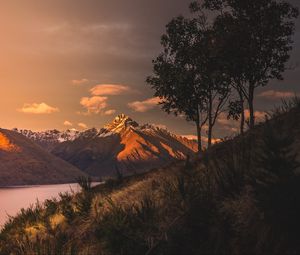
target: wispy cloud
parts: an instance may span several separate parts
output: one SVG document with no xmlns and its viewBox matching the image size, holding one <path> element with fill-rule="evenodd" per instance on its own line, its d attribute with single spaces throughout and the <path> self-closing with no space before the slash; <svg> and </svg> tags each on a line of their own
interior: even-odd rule
<svg viewBox="0 0 300 255">
<path fill-rule="evenodd" d="M 104 115 L 108 115 L 106 116 L 112 115 L 116 113 L 116 110 L 112 109 L 108 110 L 107 109 L 104 113 Z"/>
<path fill-rule="evenodd" d="M 67 121 L 64 121 L 63 125 L 65 126 L 69 126 L 69 127 L 74 125 L 69 121 L 65 120 Z"/>
<path fill-rule="evenodd" d="M 75 79 L 71 81 L 73 85 L 81 85 L 86 84 L 90 81 L 88 79 L 84 78 L 80 79 Z"/>
<path fill-rule="evenodd" d="M 56 107 L 49 106 L 48 104 L 44 103 L 30 103 L 32 104 L 25 103 L 22 108 L 17 110 L 24 113 L 33 114 L 49 114 L 57 112 L 59 112 L 59 109 Z"/>
<path fill-rule="evenodd" d="M 190 140 L 198 140 L 197 136 L 195 135 L 183 135 L 181 136 Z M 213 144 L 217 143 L 221 141 L 221 139 L 215 138 L 213 138 L 212 141 Z M 208 138 L 203 136 L 202 136 L 201 140 L 206 143 L 208 142 Z"/>
<path fill-rule="evenodd" d="M 273 100 L 277 99 L 286 98 L 291 98 L 295 96 L 296 94 L 296 93 L 289 91 L 281 91 L 271 90 L 267 90 L 269 91 L 265 91 L 259 94 L 258 96 L 261 97 L 268 99 L 273 99 Z"/>
<path fill-rule="evenodd" d="M 93 96 L 103 96 L 118 95 L 123 94 L 131 90 L 130 89 L 128 86 L 115 84 L 101 84 L 94 86 L 90 91 Z"/>
<path fill-rule="evenodd" d="M 161 100 L 157 97 L 156 97 L 141 101 L 136 101 L 129 103 L 128 102 L 128 107 L 137 112 L 145 112 L 150 110 L 156 107 L 160 101 Z"/>
<path fill-rule="evenodd" d="M 162 129 L 167 129 L 167 126 L 163 124 L 161 124 L 151 123 L 151 125 L 157 128 Z"/>
<path fill-rule="evenodd" d="M 264 121 L 265 119 L 265 117 L 267 113 L 263 111 L 256 111 L 254 112 L 255 118 L 255 120 L 259 122 L 260 121 Z M 250 116 L 250 113 L 248 109 L 246 110 L 245 111 L 245 116 L 247 120 Z"/>
<path fill-rule="evenodd" d="M 197 136 L 195 135 L 183 135 L 181 136 L 190 140 L 197 140 Z"/>
<path fill-rule="evenodd" d="M 114 109 L 107 109 L 108 105 L 108 103 L 107 102 L 110 96 L 114 96 L 123 94 L 133 90 L 129 87 L 125 85 L 117 84 L 99 84 L 91 88 L 89 92 L 90 92 L 91 96 L 81 98 L 80 103 L 87 111 L 85 112 L 78 112 L 78 114 L 85 115 L 93 114 L 110 115 L 114 114 L 117 111 Z"/>
<path fill-rule="evenodd" d="M 81 98 L 80 103 L 87 111 L 87 113 L 91 114 L 92 113 L 97 114 L 107 107 L 107 97 L 95 96 L 91 97 L 85 97 Z"/>
<path fill-rule="evenodd" d="M 222 129 L 232 132 L 238 132 L 240 124 L 240 122 L 239 121 L 235 121 L 227 118 L 227 114 L 225 113 L 221 113 L 217 120 L 218 124 L 222 127 Z M 266 112 L 262 111 L 255 111 L 254 116 L 255 114 L 255 119 L 257 122 L 261 122 L 265 120 Z M 246 120 L 249 119 L 250 115 L 250 113 L 248 109 L 247 108 L 244 112 Z"/>
<path fill-rule="evenodd" d="M 89 127 L 84 123 L 78 123 L 77 125 L 82 129 L 86 129 Z"/>
</svg>

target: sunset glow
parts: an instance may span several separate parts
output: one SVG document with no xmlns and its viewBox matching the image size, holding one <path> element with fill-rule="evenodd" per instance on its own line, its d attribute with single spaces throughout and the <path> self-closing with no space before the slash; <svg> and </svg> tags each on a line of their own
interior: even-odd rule
<svg viewBox="0 0 300 255">
<path fill-rule="evenodd" d="M 0 151 L 3 150 L 1 151 L 10 152 L 19 152 L 22 150 L 17 146 L 15 145 L 10 142 L 9 138 L 2 133 L 0 131 Z"/>
<path fill-rule="evenodd" d="M 0 255 L 126 255 L 145 255 L 252 254 L 300 254 L 299 236 L 300 232 L 300 85 L 300 0 L 8 0 L 0 1 L 0 224 Z"/>
<path fill-rule="evenodd" d="M 1 99 L 0 103 L 1 127 L 10 129 L 16 127 L 37 130 L 76 128 L 81 129 L 83 125 L 78 126 L 77 123 L 84 123 L 86 128 L 101 127 L 108 123 L 118 114 L 125 113 L 141 123 L 154 123 L 165 126 L 172 131 L 178 134 L 196 135 L 194 126 L 162 111 L 158 105 L 160 100 L 154 96 L 154 92 L 145 82 L 147 76 L 151 74 L 152 65 L 151 61 L 161 49 L 159 39 L 165 29 L 165 24 L 173 17 L 180 14 L 187 15 L 189 0 L 141 1 L 93 0 L 87 1 L 72 1 L 72 6 L 68 0 L 54 1 L 46 0 L 37 2 L 33 0 L 23 1 L 12 0 L 1 2 L 0 31 L 1 35 L 0 50 L 0 87 Z M 289 98 L 300 92 L 296 88 L 299 75 L 297 67 L 286 72 L 284 82 L 273 82 L 267 90 L 258 91 L 257 104 L 257 112 L 265 112 L 280 102 L 281 97 Z M 220 122 L 216 128 L 216 139 L 234 133 L 236 124 L 226 125 L 225 129 Z M 289 64 L 294 67 L 300 53 L 299 47 L 295 47 Z M 295 45 L 300 41 L 299 33 L 295 32 Z"/>
</svg>

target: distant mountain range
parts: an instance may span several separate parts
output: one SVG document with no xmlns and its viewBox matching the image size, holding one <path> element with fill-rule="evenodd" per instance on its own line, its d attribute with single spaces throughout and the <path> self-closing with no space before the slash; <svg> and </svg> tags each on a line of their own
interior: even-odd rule
<svg viewBox="0 0 300 255">
<path fill-rule="evenodd" d="M 50 130 L 38 132 L 30 131 L 32 130 L 22 129 L 18 129 L 16 128 L 12 130 L 23 135 L 32 140 L 41 146 L 48 151 L 51 151 L 54 147 L 60 143 L 68 141 L 72 141 L 76 139 L 77 137 L 81 135 L 81 132 L 77 130 L 71 129 L 69 129 L 65 131 L 61 131 L 54 129 L 55 130 Z"/>
<path fill-rule="evenodd" d="M 0 186 L 22 185 L 47 184 L 66 183 L 75 182 L 77 177 L 85 175 L 82 171 L 65 161 L 44 150 L 42 147 L 26 137 L 16 132 L 4 129 L 0 129 Z"/>
<path fill-rule="evenodd" d="M 111 123 L 100 129 L 93 128 L 82 132 L 71 130 L 63 131 L 53 130 L 42 132 L 35 132 L 28 130 L 13 130 L 25 136 L 41 146 L 56 156 L 70 163 L 90 175 L 103 177 L 108 176 L 114 176 L 118 172 L 124 175 L 146 171 L 156 167 L 160 167 L 175 160 L 183 159 L 188 155 L 193 155 L 197 147 L 195 142 L 171 133 L 167 130 L 150 124 L 140 125 L 128 116 L 121 114 L 114 119 Z"/>
</svg>

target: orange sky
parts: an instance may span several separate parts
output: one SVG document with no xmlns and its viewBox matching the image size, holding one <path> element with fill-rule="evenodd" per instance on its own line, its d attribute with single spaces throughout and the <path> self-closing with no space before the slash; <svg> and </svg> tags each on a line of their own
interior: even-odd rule
<svg viewBox="0 0 300 255">
<path fill-rule="evenodd" d="M 0 46 L 0 128 L 29 128 L 34 130 L 75 128 L 80 129 L 86 127 L 101 127 L 112 119 L 116 114 L 125 113 L 142 123 L 148 122 L 168 126 L 173 132 L 190 135 L 195 133 L 193 125 L 187 123 L 182 119 L 168 116 L 156 106 L 157 99 L 153 98 L 153 92 L 145 83 L 145 78 L 151 74 L 151 61 L 160 51 L 160 36 L 164 31 L 165 24 L 174 16 L 187 13 L 189 0 L 121 0 L 87 0 L 83 1 L 75 0 L 10 0 L 0 2 L 0 31 L 1 35 Z M 275 83 L 258 99 L 258 109 L 262 111 L 271 107 L 279 97 L 278 91 L 295 92 L 298 79 L 298 71 L 292 71 L 287 74 L 286 83 Z M 295 49 L 293 55 L 300 56 L 299 49 Z M 300 40 L 297 32 L 296 43 Z"/>
</svg>

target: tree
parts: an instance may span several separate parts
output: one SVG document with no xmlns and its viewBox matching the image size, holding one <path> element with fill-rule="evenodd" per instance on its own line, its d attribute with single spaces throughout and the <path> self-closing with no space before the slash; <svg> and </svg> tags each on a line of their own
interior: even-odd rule
<svg viewBox="0 0 300 255">
<path fill-rule="evenodd" d="M 240 47 L 240 42 L 245 38 L 240 38 L 239 32 L 237 34 L 237 29 L 238 25 L 230 14 L 221 12 L 221 14 L 217 16 L 214 22 L 214 26 L 220 31 L 221 36 L 223 39 L 223 46 L 224 50 L 223 55 L 224 59 L 225 59 L 223 68 L 226 70 L 224 71 L 230 79 L 231 84 L 230 84 L 233 89 L 231 92 L 231 98 L 235 98 L 229 102 L 228 113 L 228 119 L 232 118 L 235 120 L 240 120 L 240 133 L 243 134 L 244 133 L 245 119 L 245 97 L 243 93 L 243 87 L 246 83 L 246 79 L 244 73 L 244 66 L 247 66 L 247 59 L 243 57 Z"/>
<path fill-rule="evenodd" d="M 163 109 L 168 113 L 181 114 L 183 112 L 188 120 L 192 120 L 196 123 L 198 140 L 199 152 L 201 149 L 201 134 L 202 128 L 207 122 L 208 126 L 208 148 L 212 143 L 212 131 L 218 117 L 227 101 L 229 93 L 229 85 L 228 80 L 223 69 L 224 63 L 222 43 L 222 37 L 219 36 L 219 31 L 207 22 L 207 18 L 203 15 L 198 15 L 196 18 L 190 19 L 179 17 L 172 20 L 167 26 L 167 32 L 162 38 L 162 44 L 164 48 L 164 52 L 153 62 L 154 66 L 154 76 L 148 77 L 147 81 L 156 91 L 155 95 L 162 99 Z"/>
<path fill-rule="evenodd" d="M 198 150 L 202 151 L 202 138 L 201 131 L 207 120 L 205 113 L 206 106 L 204 101 L 205 91 L 199 85 L 199 79 L 197 73 L 197 65 L 195 55 L 200 53 L 195 51 L 194 43 L 199 40 L 198 31 L 202 25 L 200 21 L 195 19 L 189 20 L 181 16 L 172 20 L 166 27 L 167 29 L 166 34 L 163 35 L 161 41 L 164 50 L 153 62 L 153 71 L 154 75 L 147 78 L 147 82 L 155 89 L 155 96 L 161 98 L 162 109 L 169 114 L 172 113 L 176 115 L 184 114 L 187 120 L 195 122 L 197 130 L 198 146 Z"/>
<path fill-rule="evenodd" d="M 240 134 L 243 134 L 244 132 L 244 125 L 245 121 L 244 106 L 243 97 L 239 100 L 231 101 L 229 102 L 227 119 L 231 119 L 236 120 L 236 121 L 240 119 Z M 239 94 L 240 96 L 243 94 Z"/>
<path fill-rule="evenodd" d="M 192 8 L 196 11 L 203 12 L 203 10 L 208 10 L 219 11 L 217 19 L 223 26 L 229 36 L 228 53 L 230 53 L 231 60 L 228 58 L 231 67 L 230 72 L 239 92 L 247 102 L 250 114 L 249 127 L 253 128 L 255 123 L 254 108 L 254 95 L 256 87 L 266 86 L 271 79 L 283 79 L 282 75 L 286 68 L 286 64 L 289 59 L 289 53 L 292 48 L 292 36 L 294 32 L 295 24 L 294 20 L 298 17 L 298 9 L 294 7 L 286 1 L 266 0 L 206 0 L 200 4 L 199 2 L 192 2 Z"/>
<path fill-rule="evenodd" d="M 199 84 L 204 87 L 206 94 L 207 109 L 208 123 L 208 147 L 210 147 L 212 143 L 212 131 L 220 114 L 223 112 L 224 107 L 226 104 L 231 91 L 229 86 L 231 81 L 226 70 L 226 59 L 224 54 L 225 50 L 224 38 L 223 33 L 215 23 L 211 25 L 207 25 L 202 42 L 198 45 L 196 45 L 196 48 L 205 52 L 203 55 L 196 56 L 198 65 L 197 71 L 200 78 Z"/>
</svg>

